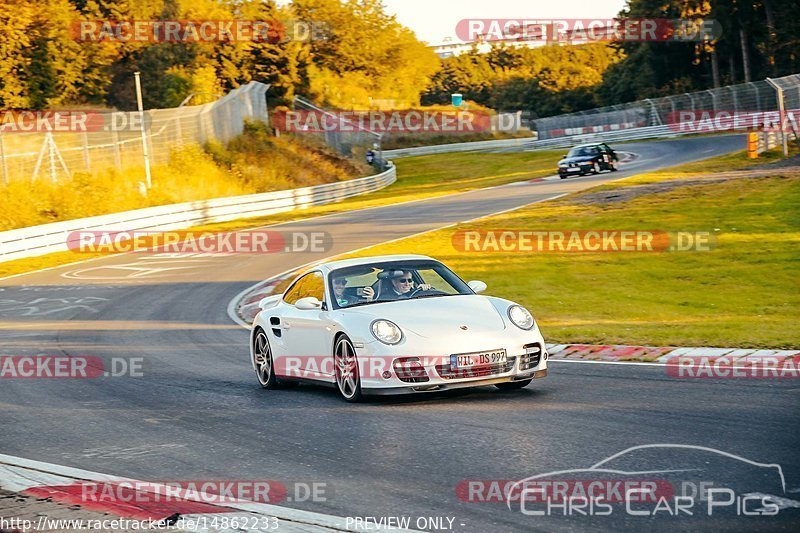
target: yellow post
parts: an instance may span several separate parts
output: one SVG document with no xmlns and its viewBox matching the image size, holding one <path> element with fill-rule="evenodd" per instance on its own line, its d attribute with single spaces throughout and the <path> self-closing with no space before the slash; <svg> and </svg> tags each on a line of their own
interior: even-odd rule
<svg viewBox="0 0 800 533">
<path fill-rule="evenodd" d="M 758 134 L 754 132 L 748 134 L 748 139 L 747 148 L 748 154 L 748 158 L 753 159 L 758 158 Z"/>
</svg>

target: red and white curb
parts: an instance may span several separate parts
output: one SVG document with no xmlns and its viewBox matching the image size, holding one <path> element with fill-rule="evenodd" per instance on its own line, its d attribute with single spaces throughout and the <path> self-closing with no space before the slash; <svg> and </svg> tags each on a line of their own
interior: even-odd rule
<svg viewBox="0 0 800 533">
<path fill-rule="evenodd" d="M 635 364 L 666 365 L 675 358 L 705 359 L 711 361 L 724 357 L 734 366 L 750 364 L 755 360 L 769 360 L 780 365 L 789 360 L 800 366 L 800 350 L 751 349 L 714 347 L 662 347 L 631 345 L 554 344 L 547 344 L 547 350 L 551 361 L 576 361 L 611 364 Z M 259 310 L 259 303 L 262 299 L 273 295 L 278 284 L 297 275 L 299 269 L 294 269 L 250 288 L 236 300 L 235 309 L 232 313 L 238 316 L 240 325 L 251 324 Z"/>
<path fill-rule="evenodd" d="M 713 361 L 723 357 L 734 366 L 750 364 L 757 360 L 769 360 L 780 365 L 789 360 L 800 364 L 800 350 L 779 350 L 703 347 L 659 347 L 624 345 L 550 344 L 547 348 L 551 360 L 577 361 L 607 363 L 655 364 L 666 365 L 680 358 Z"/>
<path fill-rule="evenodd" d="M 183 524 L 190 523 L 199 526 L 188 531 L 199 533 L 221 533 L 233 529 L 200 526 L 206 524 L 230 523 L 233 518 L 244 524 L 256 524 L 252 528 L 238 527 L 234 531 L 264 531 L 264 526 L 259 518 L 277 519 L 277 526 L 271 529 L 283 533 L 327 533 L 337 531 L 365 531 L 348 524 L 346 518 L 305 511 L 264 503 L 258 503 L 239 499 L 225 498 L 223 503 L 207 503 L 221 500 L 221 496 L 89 471 L 0 454 L 0 488 L 41 499 L 48 498 L 54 502 L 69 505 L 77 505 L 86 510 L 103 512 L 129 519 L 158 521 L 168 519 L 173 522 L 179 518 Z M 106 502 L 101 498 L 96 501 L 84 501 L 83 492 L 87 484 L 116 488 L 131 487 L 134 494 L 123 500 Z M 370 531 L 376 531 L 376 524 L 370 524 Z M 391 531 L 413 531 L 395 529 Z"/>
</svg>

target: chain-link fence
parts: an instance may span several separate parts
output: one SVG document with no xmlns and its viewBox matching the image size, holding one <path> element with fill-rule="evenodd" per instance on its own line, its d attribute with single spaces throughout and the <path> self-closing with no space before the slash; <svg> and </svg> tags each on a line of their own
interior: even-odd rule
<svg viewBox="0 0 800 533">
<path fill-rule="evenodd" d="M 89 118 L 83 131 L 41 131 L 31 132 L 11 131 L 11 123 L 0 129 L 0 167 L 4 184 L 13 180 L 50 179 L 56 182 L 61 176 L 82 172 L 92 173 L 109 168 L 120 168 L 144 166 L 143 142 L 141 130 L 142 116 L 137 112 L 85 111 Z M 174 148 L 188 144 L 202 144 L 211 140 L 226 141 L 243 132 L 245 120 L 268 122 L 266 95 L 269 86 L 258 82 L 251 82 L 238 88 L 216 101 L 203 105 L 149 110 L 144 113 L 145 136 L 151 164 L 167 163 Z"/>
<path fill-rule="evenodd" d="M 563 136 L 599 133 L 640 127 L 670 125 L 680 127 L 681 123 L 697 123 L 698 111 L 726 112 L 739 117 L 758 116 L 762 113 L 779 109 L 776 89 L 766 80 L 752 82 L 701 91 L 639 101 L 532 120 L 531 129 L 537 131 L 539 139 L 549 139 Z M 800 75 L 796 74 L 773 80 L 784 92 L 785 110 L 800 110 Z"/>
<path fill-rule="evenodd" d="M 341 154 L 345 156 L 368 161 L 381 171 L 386 169 L 386 162 L 382 159 L 381 144 L 382 134 L 371 130 L 355 122 L 349 120 L 334 111 L 322 109 L 303 97 L 295 96 L 293 103 L 294 110 L 313 112 L 320 115 L 328 115 L 329 123 L 338 126 L 325 128 L 325 132 L 318 129 L 305 131 L 301 129 L 293 132 L 298 135 L 302 135 L 306 138 L 315 138 Z"/>
</svg>

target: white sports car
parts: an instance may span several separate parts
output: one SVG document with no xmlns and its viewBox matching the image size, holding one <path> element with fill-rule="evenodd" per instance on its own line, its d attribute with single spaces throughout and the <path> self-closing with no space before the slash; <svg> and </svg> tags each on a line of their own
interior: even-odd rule
<svg viewBox="0 0 800 533">
<path fill-rule="evenodd" d="M 271 296 L 262 300 L 251 330 L 251 361 L 261 386 L 271 390 L 286 381 L 306 380 L 334 384 L 346 401 L 357 401 L 365 394 L 418 393 L 490 385 L 503 389 L 518 389 L 547 374 L 545 343 L 534 319 L 524 307 L 507 300 L 478 294 L 487 288 L 482 281 L 465 282 L 443 264 L 429 257 L 418 255 L 395 255 L 334 261 L 317 265 L 294 280 L 284 294 Z"/>
</svg>

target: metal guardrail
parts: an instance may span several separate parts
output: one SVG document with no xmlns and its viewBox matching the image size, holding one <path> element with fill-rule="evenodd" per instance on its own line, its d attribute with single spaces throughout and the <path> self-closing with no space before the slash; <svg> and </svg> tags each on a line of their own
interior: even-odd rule
<svg viewBox="0 0 800 533">
<path fill-rule="evenodd" d="M 404 157 L 435 154 L 513 148 L 523 148 L 529 150 L 542 150 L 564 148 L 588 142 L 610 142 L 629 141 L 652 138 L 667 138 L 690 134 L 686 132 L 677 132 L 674 127 L 666 125 L 605 132 L 566 136 L 543 140 L 517 139 L 471 142 L 426 146 L 384 151 L 384 156 L 388 159 L 395 159 Z"/>
<path fill-rule="evenodd" d="M 482 141 L 434 145 L 388 150 L 383 150 L 383 157 L 387 159 L 394 159 L 411 156 L 425 155 L 456 152 L 477 151 L 498 148 L 498 149 L 522 146 L 527 146 L 535 141 L 528 138 L 511 139 Z"/>
<path fill-rule="evenodd" d="M 396 169 L 392 164 L 389 169 L 379 174 L 346 181 L 296 189 L 181 203 L 41 225 L 0 232 L 0 262 L 42 255 L 49 253 L 68 251 L 67 239 L 70 233 L 77 231 L 150 231 L 155 232 L 184 229 L 198 225 L 286 212 L 296 209 L 335 202 L 350 197 L 381 189 L 396 181 Z"/>
</svg>

